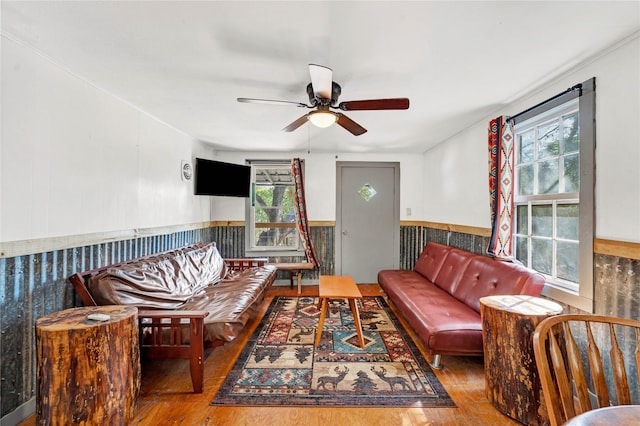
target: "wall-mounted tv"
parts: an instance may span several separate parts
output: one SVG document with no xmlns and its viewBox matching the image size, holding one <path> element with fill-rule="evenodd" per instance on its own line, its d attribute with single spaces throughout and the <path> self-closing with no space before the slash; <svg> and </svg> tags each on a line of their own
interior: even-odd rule
<svg viewBox="0 0 640 426">
<path fill-rule="evenodd" d="M 250 197 L 251 175 L 251 167 L 249 166 L 196 158 L 195 167 L 195 195 L 227 196 L 242 197 Z"/>
</svg>

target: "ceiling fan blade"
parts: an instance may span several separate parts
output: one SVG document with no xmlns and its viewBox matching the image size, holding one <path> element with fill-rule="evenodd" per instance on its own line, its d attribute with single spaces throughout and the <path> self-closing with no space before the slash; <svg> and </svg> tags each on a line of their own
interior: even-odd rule
<svg viewBox="0 0 640 426">
<path fill-rule="evenodd" d="M 337 117 L 336 123 L 354 135 L 357 136 L 364 134 L 367 130 L 351 119 L 345 115 L 340 113 L 336 113 Z"/>
<path fill-rule="evenodd" d="M 282 131 L 289 132 L 295 130 L 304 124 L 308 121 L 308 114 L 305 114 L 284 128 L 283 127 Z"/>
<path fill-rule="evenodd" d="M 330 100 L 332 97 L 332 69 L 319 65 L 313 64 L 309 64 L 309 69 L 311 81 L 315 96 L 324 99 Z"/>
<path fill-rule="evenodd" d="M 387 99 L 383 99 L 361 100 L 341 102 L 338 106 L 338 108 L 345 111 L 362 110 L 392 110 L 409 109 L 409 98 L 389 98 Z"/>
<path fill-rule="evenodd" d="M 303 103 L 290 101 L 272 100 L 265 99 L 245 98 L 237 98 L 237 102 L 248 103 L 258 103 L 262 104 L 283 105 L 292 105 L 301 108 L 310 108 L 312 107 Z"/>
</svg>

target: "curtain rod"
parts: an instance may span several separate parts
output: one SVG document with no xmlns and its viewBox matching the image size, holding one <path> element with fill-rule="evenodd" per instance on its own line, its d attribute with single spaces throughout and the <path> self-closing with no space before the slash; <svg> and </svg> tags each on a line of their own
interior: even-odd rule
<svg viewBox="0 0 640 426">
<path fill-rule="evenodd" d="M 580 92 L 578 96 L 582 96 L 582 84 L 577 84 L 562 92 L 527 109 L 507 118 L 507 121 L 513 121 L 518 117 L 531 111 L 560 97 L 577 90 Z"/>
</svg>

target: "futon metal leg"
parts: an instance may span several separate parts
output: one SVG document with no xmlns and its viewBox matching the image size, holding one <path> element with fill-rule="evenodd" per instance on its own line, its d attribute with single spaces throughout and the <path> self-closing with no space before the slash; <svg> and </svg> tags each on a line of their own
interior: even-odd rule
<svg viewBox="0 0 640 426">
<path fill-rule="evenodd" d="M 437 370 L 441 370 L 442 369 L 441 360 L 441 355 L 439 354 L 434 354 L 433 357 L 433 361 L 429 363 L 432 368 Z"/>
</svg>

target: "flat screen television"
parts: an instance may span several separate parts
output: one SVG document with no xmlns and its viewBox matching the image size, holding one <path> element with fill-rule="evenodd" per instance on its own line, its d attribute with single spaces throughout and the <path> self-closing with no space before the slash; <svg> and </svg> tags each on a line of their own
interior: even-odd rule
<svg viewBox="0 0 640 426">
<path fill-rule="evenodd" d="M 195 184 L 195 195 L 225 196 L 246 197 L 250 197 L 251 175 L 251 167 L 249 166 L 196 158 L 194 182 Z"/>
</svg>

